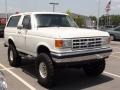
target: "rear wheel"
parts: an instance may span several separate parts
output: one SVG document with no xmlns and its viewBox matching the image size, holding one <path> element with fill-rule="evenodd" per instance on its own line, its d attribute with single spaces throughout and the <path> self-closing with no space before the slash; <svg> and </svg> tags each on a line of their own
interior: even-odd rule
<svg viewBox="0 0 120 90">
<path fill-rule="evenodd" d="M 88 76 L 97 76 L 101 74 L 103 72 L 105 68 L 105 60 L 100 60 L 95 62 L 94 62 L 84 65 L 83 68 L 85 72 Z"/>
<path fill-rule="evenodd" d="M 43 53 L 41 53 L 37 58 L 36 65 L 36 69 L 38 80 L 39 83 L 44 86 L 48 88 L 52 86 L 53 82 L 54 71 L 53 64 L 51 59 L 47 54 Z"/>
<path fill-rule="evenodd" d="M 17 51 L 15 47 L 13 46 L 15 45 L 9 45 L 8 50 L 8 58 L 10 65 L 15 67 L 20 65 L 21 61 L 21 57 L 19 56 Z"/>
</svg>

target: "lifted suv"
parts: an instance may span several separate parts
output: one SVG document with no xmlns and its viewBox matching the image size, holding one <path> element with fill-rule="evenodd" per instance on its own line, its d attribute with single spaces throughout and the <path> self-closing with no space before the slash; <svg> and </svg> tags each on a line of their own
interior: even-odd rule
<svg viewBox="0 0 120 90">
<path fill-rule="evenodd" d="M 112 51 L 109 44 L 110 42 L 110 38 L 109 33 L 96 30 L 80 29 L 76 24 L 73 19 L 66 14 L 61 13 L 45 12 L 31 12 L 29 13 L 24 13 L 13 15 L 9 18 L 8 22 L 5 28 L 5 46 L 8 46 L 8 59 L 11 66 L 16 66 L 20 65 L 21 60 L 21 56 L 32 55 L 30 56 L 36 57 L 35 65 L 36 67 L 36 72 L 38 77 L 38 81 L 43 85 L 46 87 L 50 87 L 52 84 L 55 73 L 57 66 L 66 66 L 83 67 L 83 68 L 87 75 L 93 76 L 97 76 L 101 74 L 105 68 L 105 59 L 109 57 L 109 56 Z"/>
</svg>

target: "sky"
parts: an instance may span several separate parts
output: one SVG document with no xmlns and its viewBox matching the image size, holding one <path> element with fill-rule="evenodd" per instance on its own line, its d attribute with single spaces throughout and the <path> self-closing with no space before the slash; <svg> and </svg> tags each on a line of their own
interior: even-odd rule
<svg viewBox="0 0 120 90">
<path fill-rule="evenodd" d="M 13 13 L 18 12 L 22 12 L 37 11 L 52 11 L 52 5 L 48 4 L 51 2 L 58 2 L 59 4 L 58 6 L 57 4 L 55 11 L 58 12 L 67 12 L 65 11 L 69 10 L 74 13 L 88 16 L 97 16 L 98 14 L 98 4 L 99 0 L 7 0 L 8 8 L 8 12 L 12 12 Z M 112 1 L 111 5 L 111 9 L 110 14 L 120 14 L 120 0 L 110 0 Z M 105 8 L 107 4 L 110 1 L 108 0 L 100 0 L 100 16 L 104 14 L 105 14 Z M 5 12 L 5 0 L 0 0 L 0 13 L 3 12 Z"/>
</svg>

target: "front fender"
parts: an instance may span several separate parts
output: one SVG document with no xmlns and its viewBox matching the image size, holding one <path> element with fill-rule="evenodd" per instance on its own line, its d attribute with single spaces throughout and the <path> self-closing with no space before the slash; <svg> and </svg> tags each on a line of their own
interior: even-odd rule
<svg viewBox="0 0 120 90">
<path fill-rule="evenodd" d="M 41 42 L 37 44 L 36 47 L 36 57 L 37 55 L 37 51 L 40 46 L 44 46 L 49 49 L 50 52 L 52 49 L 52 48 L 49 44 L 44 42 Z"/>
<path fill-rule="evenodd" d="M 13 41 L 14 42 L 14 38 L 10 36 L 9 37 L 5 39 L 5 43 L 8 47 L 9 45 L 9 40 Z M 14 44 L 15 44 L 16 43 L 14 43 Z"/>
</svg>

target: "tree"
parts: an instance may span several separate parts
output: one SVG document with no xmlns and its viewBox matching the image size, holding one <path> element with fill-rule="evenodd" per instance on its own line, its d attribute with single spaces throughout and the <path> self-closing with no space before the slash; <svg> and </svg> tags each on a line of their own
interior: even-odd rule
<svg viewBox="0 0 120 90">
<path fill-rule="evenodd" d="M 84 18 L 80 16 L 76 17 L 74 19 L 78 26 L 81 27 L 85 27 Z"/>
<path fill-rule="evenodd" d="M 71 17 L 74 18 L 71 11 L 69 10 L 68 9 L 66 13 Z"/>
<path fill-rule="evenodd" d="M 106 16 L 104 15 L 100 17 L 100 25 L 104 26 L 109 25 L 119 26 L 120 24 L 120 15 L 112 15 Z M 108 20 L 109 18 L 110 22 L 108 24 Z"/>
<path fill-rule="evenodd" d="M 89 18 L 93 21 L 97 21 L 97 18 L 94 16 L 89 16 Z"/>
<path fill-rule="evenodd" d="M 111 15 L 111 21 L 112 25 L 114 25 L 119 26 L 120 24 L 120 15 Z"/>
<path fill-rule="evenodd" d="M 84 19 L 83 17 L 79 16 L 74 17 L 71 11 L 69 9 L 66 13 L 71 17 L 72 17 L 79 27 L 84 27 L 85 26 Z"/>
</svg>

